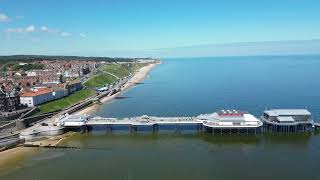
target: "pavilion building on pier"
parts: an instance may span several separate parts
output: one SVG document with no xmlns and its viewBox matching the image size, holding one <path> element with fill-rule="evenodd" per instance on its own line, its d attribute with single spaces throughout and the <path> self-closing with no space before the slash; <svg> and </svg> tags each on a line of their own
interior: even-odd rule
<svg viewBox="0 0 320 180">
<path fill-rule="evenodd" d="M 314 130 L 313 120 L 311 118 L 311 114 L 308 110 L 304 109 L 273 109 L 264 111 L 262 118 L 261 119 L 263 122 L 263 127 L 264 131 L 275 132 L 287 133 L 304 132 L 310 132 Z"/>
<path fill-rule="evenodd" d="M 197 116 L 197 119 L 203 122 L 203 126 L 206 132 L 209 132 L 215 134 L 244 134 L 261 133 L 263 123 L 258 119 L 252 115 L 246 112 L 235 110 L 223 110 L 210 114 L 204 114 Z"/>
</svg>

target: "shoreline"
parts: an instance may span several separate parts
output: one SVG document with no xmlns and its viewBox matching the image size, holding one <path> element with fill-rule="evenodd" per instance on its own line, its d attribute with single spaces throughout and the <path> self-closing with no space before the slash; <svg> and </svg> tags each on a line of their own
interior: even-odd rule
<svg viewBox="0 0 320 180">
<path fill-rule="evenodd" d="M 15 166 L 18 162 L 22 160 L 28 156 L 34 154 L 38 149 L 39 148 L 34 148 L 19 146 L 13 148 L 5 150 L 0 152 L 0 167 L 4 167 L 8 165 L 11 167 L 11 166 Z M 111 96 L 105 97 L 100 100 L 103 104 L 107 103 L 111 101 L 136 84 L 142 81 L 146 78 L 149 73 L 156 65 L 161 64 L 161 62 L 157 62 L 159 63 L 153 63 L 143 67 L 136 71 L 132 78 L 126 83 L 125 83 L 120 92 L 118 92 Z M 57 146 L 63 141 L 77 133 L 66 133 L 58 136 L 48 137 L 46 137 L 46 139 L 39 140 L 32 142 L 26 143 L 28 144 L 44 146 Z M 88 114 L 94 112 L 96 108 L 97 108 L 102 105 L 96 104 L 92 104 L 94 105 L 89 106 L 74 113 L 76 115 L 83 115 Z"/>
<path fill-rule="evenodd" d="M 24 160 L 26 158 L 35 154 L 40 150 L 41 146 L 57 146 L 62 142 L 68 138 L 71 137 L 77 133 L 75 132 L 68 132 L 66 133 L 58 136 L 48 137 L 42 137 L 45 139 L 38 140 L 33 142 L 29 142 L 25 144 L 40 146 L 38 148 L 32 147 L 25 147 L 21 145 L 19 145 L 13 148 L 5 150 L 0 152 L 0 169 L 1 169 L 0 173 L 0 177 L 7 170 L 12 170 L 18 167 L 19 163 L 20 162 Z"/>
<path fill-rule="evenodd" d="M 111 96 L 104 97 L 99 101 L 103 104 L 105 104 L 111 101 L 133 86 L 137 83 L 138 83 L 144 80 L 148 75 L 151 70 L 157 65 L 161 64 L 161 62 L 159 63 L 153 63 L 143 67 L 138 70 L 129 81 L 125 83 L 123 87 L 122 86 L 121 91 L 116 93 Z M 74 115 L 87 115 L 94 112 L 100 105 L 98 104 L 94 104 L 90 106 L 89 106 L 74 113 Z"/>
</svg>

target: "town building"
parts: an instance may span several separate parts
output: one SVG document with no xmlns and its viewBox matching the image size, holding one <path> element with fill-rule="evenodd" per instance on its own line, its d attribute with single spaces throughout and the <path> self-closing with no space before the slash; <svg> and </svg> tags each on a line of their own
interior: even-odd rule
<svg viewBox="0 0 320 180">
<path fill-rule="evenodd" d="M 63 82 L 63 77 L 62 73 L 58 70 L 32 70 L 27 72 L 27 77 L 37 77 L 40 83 L 45 84 L 58 84 Z"/>
<path fill-rule="evenodd" d="M 261 118 L 264 124 L 264 130 L 274 132 L 292 133 L 293 132 L 309 132 L 314 130 L 313 124 L 313 120 L 311 118 L 311 114 L 308 110 L 304 109 L 270 109 L 272 110 L 268 110 L 264 111 L 263 115 Z"/>
<path fill-rule="evenodd" d="M 82 83 L 80 81 L 76 80 L 74 81 L 72 81 L 65 83 L 65 89 L 69 90 L 68 91 L 68 93 L 69 95 L 73 93 L 82 89 L 83 87 Z"/>
<path fill-rule="evenodd" d="M 28 90 L 23 90 L 20 98 L 21 104 L 27 105 L 29 107 L 34 107 L 40 104 L 51 101 L 55 99 L 53 95 L 53 90 L 48 88 L 42 88 L 35 88 Z"/>
<path fill-rule="evenodd" d="M 17 91 L 14 89 L 8 92 L 2 89 L 0 89 L 0 112 L 12 112 L 18 110 L 19 110 L 20 106 L 20 97 L 18 91 Z"/>
<path fill-rule="evenodd" d="M 52 93 L 55 100 L 58 99 L 60 99 L 69 95 L 68 91 L 67 89 L 57 88 L 53 88 L 53 92 Z"/>
</svg>

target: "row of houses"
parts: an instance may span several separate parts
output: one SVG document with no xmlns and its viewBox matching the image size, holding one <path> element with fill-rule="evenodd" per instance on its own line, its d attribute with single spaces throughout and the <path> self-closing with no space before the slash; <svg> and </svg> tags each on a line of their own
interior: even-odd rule
<svg viewBox="0 0 320 180">
<path fill-rule="evenodd" d="M 75 79 L 80 78 L 94 71 L 102 65 L 104 64 L 104 62 L 88 61 L 49 61 L 43 60 L 45 61 L 33 62 L 34 63 L 41 64 L 45 67 L 42 69 L 37 69 L 25 70 L 21 69 L 17 70 L 13 70 L 9 67 L 4 76 L 0 76 L 0 84 L 2 84 L 1 81 L 11 81 L 21 87 L 26 88 L 34 87 L 49 84 L 59 84 L 63 83 L 67 81 L 71 81 Z M 23 66 L 29 64 L 33 63 L 19 63 L 19 66 Z"/>
</svg>

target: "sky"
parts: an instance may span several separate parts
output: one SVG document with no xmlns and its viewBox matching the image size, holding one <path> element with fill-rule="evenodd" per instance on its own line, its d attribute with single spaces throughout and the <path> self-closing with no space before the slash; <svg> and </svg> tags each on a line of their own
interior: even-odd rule
<svg viewBox="0 0 320 180">
<path fill-rule="evenodd" d="M 101 56 L 161 56 L 165 54 L 175 56 L 188 56 L 192 50 L 193 56 L 210 55 L 238 55 L 239 49 L 234 45 L 240 45 L 243 49 L 243 43 L 251 43 L 263 48 L 267 44 L 269 53 L 277 53 L 277 46 L 270 46 L 270 42 L 284 43 L 283 47 L 290 42 L 297 43 L 303 42 L 303 47 L 300 53 L 320 52 L 320 0 L 314 0 L 90 0 L 0 0 L 0 55 L 25 54 L 68 55 Z M 225 51 L 230 49 L 228 45 L 232 46 L 235 51 Z M 283 53 L 295 52 L 294 48 Z M 258 54 L 257 48 L 251 49 Z M 205 46 L 207 50 L 199 48 Z"/>
</svg>

